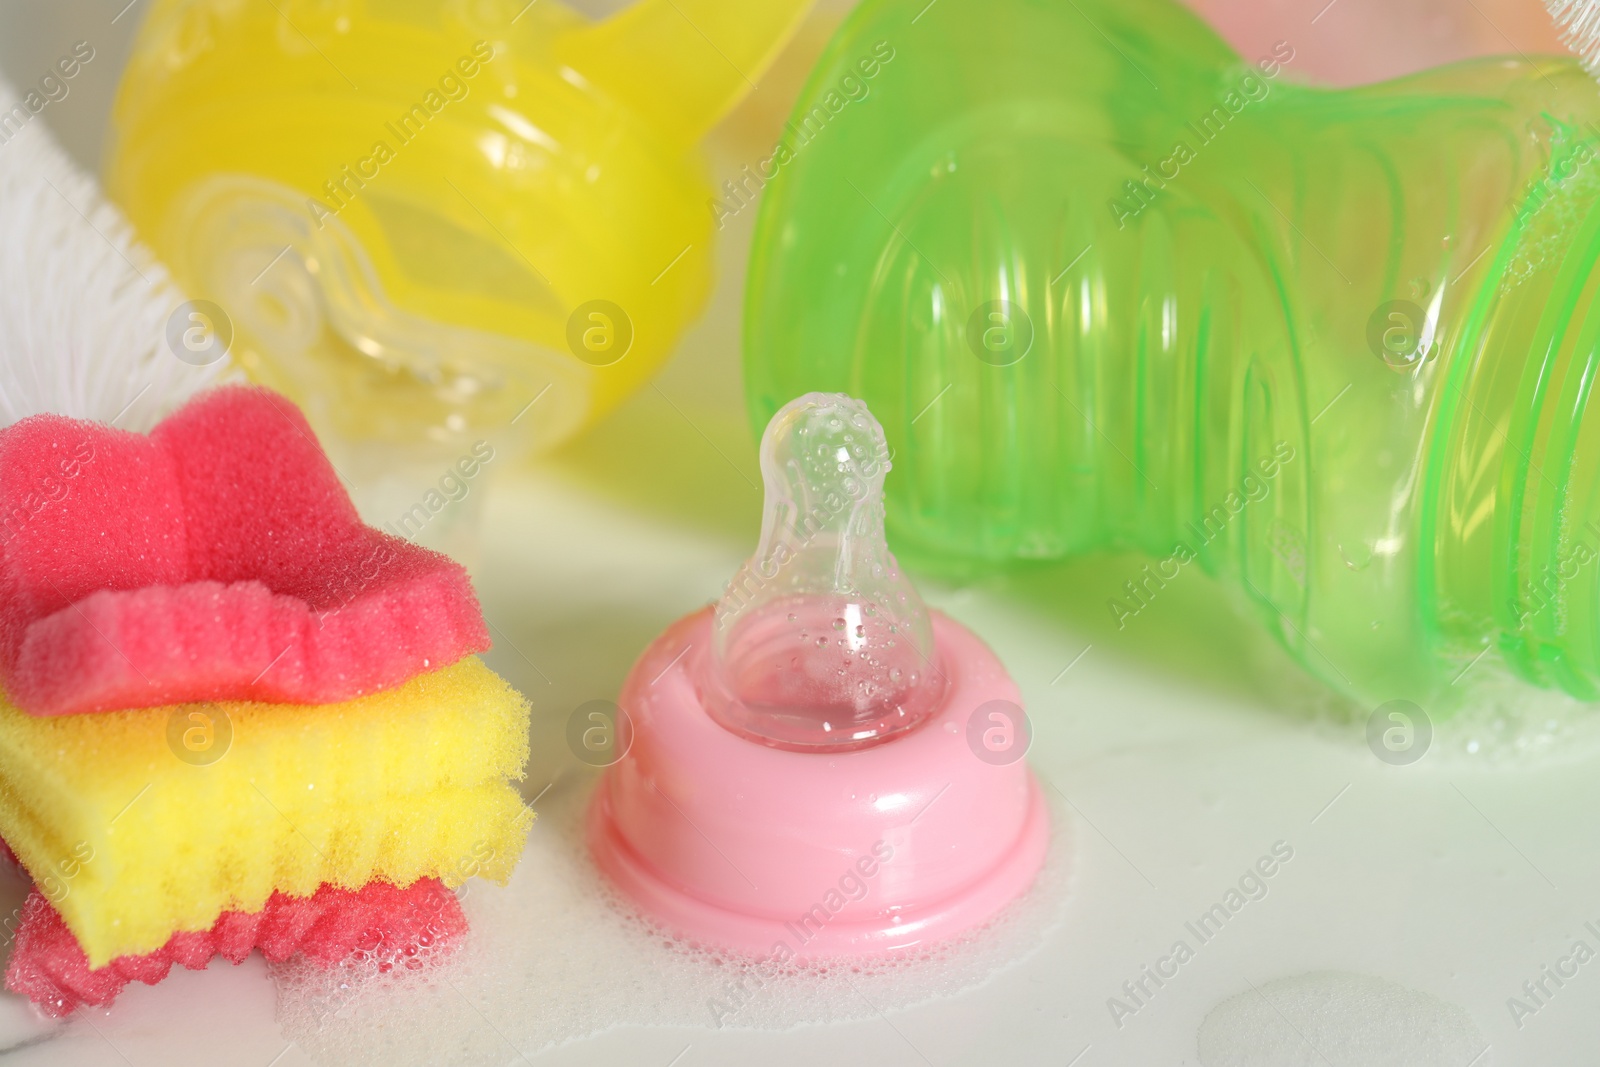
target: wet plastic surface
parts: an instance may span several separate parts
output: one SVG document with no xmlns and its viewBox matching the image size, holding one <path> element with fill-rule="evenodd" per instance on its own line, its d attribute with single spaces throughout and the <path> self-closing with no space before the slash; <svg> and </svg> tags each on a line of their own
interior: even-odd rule
<svg viewBox="0 0 1600 1067">
<path fill-rule="evenodd" d="M 1284 717 L 1293 703 L 1264 692 L 1250 663 L 1260 627 L 1234 618 L 1219 586 L 1190 567 L 1120 629 L 1105 607 L 1145 561 L 1118 554 L 948 587 L 917 573 L 927 601 L 983 633 L 1016 678 L 1037 727 L 1029 764 L 1087 818 L 1067 923 L 1025 964 L 962 996 L 849 1024 L 764 1034 L 732 1029 L 627 1027 L 530 1058 L 541 1065 L 673 1064 L 677 1067 L 807 1067 L 818 1062 L 924 1067 L 996 1062 L 1198 1064 L 1199 1030 L 1212 1011 L 1255 988 L 1274 998 L 1273 979 L 1331 968 L 1382 977 L 1465 1008 L 1493 1048 L 1472 1067 L 1585 1065 L 1600 1040 L 1596 989 L 1587 969 L 1518 1029 L 1505 1002 L 1568 950 L 1600 893 L 1600 861 L 1579 848 L 1599 799 L 1595 753 L 1575 749 L 1569 762 L 1481 766 L 1438 740 L 1433 755 L 1411 768 L 1380 763 L 1355 731 L 1331 737 Z M 489 662 L 534 700 L 536 717 L 529 801 L 557 774 L 587 774 L 562 739 L 569 713 L 587 700 L 615 696 L 638 650 L 693 602 L 713 601 L 758 534 L 761 504 L 754 436 L 741 411 L 737 369 L 740 277 L 753 210 L 729 220 L 718 294 L 659 381 L 542 468 L 513 470 L 488 503 L 480 580 L 497 647 Z M 15 998 L 0 1000 L 5 1041 L 33 1041 L 6 1058 L 19 1066 L 216 1063 L 219 1048 L 243 1062 L 302 1067 L 313 1062 L 280 1032 L 266 967 L 254 957 L 239 967 L 176 974 L 160 987 L 130 989 L 112 1014 L 51 1031 L 28 1019 Z M 1280 838 L 1295 847 L 1295 859 L 1146 1007 L 1117 1028 L 1106 1005 Z M 23 84 L 61 40 L 102 25 L 116 11 L 67 0 L 0 12 L 5 27 L 59 10 L 64 26 L 42 37 L 0 35 L 8 75 Z M 788 109 L 780 85 L 725 130 L 715 163 L 719 178 L 768 153 Z M 71 99 L 44 112 L 45 122 L 91 125 L 81 144 L 97 141 L 96 99 L 80 78 Z M 1275 1043 L 1318 1033 L 1286 1001 Z M 1344 0 L 1296 39 L 1325 32 L 1354 0 Z M 114 32 L 128 26 L 138 7 L 108 31 L 104 57 L 115 63 Z M 1268 648 L 1268 670 L 1296 670 Z M 9 885 L 6 908 L 23 898 Z"/>
<path fill-rule="evenodd" d="M 1525 678 L 1589 700 L 1600 693 L 1599 422 L 1588 411 L 1596 358 L 1593 264 L 1600 249 L 1595 82 L 1570 59 L 1477 60 L 1370 87 L 1334 91 L 1296 86 L 1292 43 L 1242 59 L 1185 9 L 1169 0 L 1052 6 L 948 0 L 928 10 L 897 0 L 860 6 L 826 50 L 790 122 L 805 129 L 866 72 L 861 58 L 892 51 L 865 98 L 842 107 L 767 188 L 751 260 L 745 319 L 747 384 L 754 423 L 804 390 L 852 390 L 883 421 L 897 470 L 889 489 L 890 535 L 907 563 L 964 574 L 1106 550 L 1135 549 L 1154 561 L 1111 605 L 1129 617 L 1189 568 L 1223 578 L 1314 675 L 1368 706 L 1403 698 L 1443 713 L 1464 697 L 1454 680 L 1488 650 Z"/>
<path fill-rule="evenodd" d="M 705 302 L 712 283 L 711 188 L 696 143 L 760 74 L 806 8 L 805 0 L 778 0 L 751 11 L 719 0 L 646 0 L 598 25 L 560 3 L 489 2 L 425 5 L 379 0 L 280 9 L 267 5 L 171 0 L 147 11 L 117 99 L 104 169 L 108 191 L 186 291 L 212 302 L 235 329 L 233 356 L 252 377 L 297 400 L 322 436 L 374 444 L 390 466 L 408 454 L 446 457 L 491 434 L 514 452 L 547 449 L 587 425 L 653 374 Z"/>
</svg>

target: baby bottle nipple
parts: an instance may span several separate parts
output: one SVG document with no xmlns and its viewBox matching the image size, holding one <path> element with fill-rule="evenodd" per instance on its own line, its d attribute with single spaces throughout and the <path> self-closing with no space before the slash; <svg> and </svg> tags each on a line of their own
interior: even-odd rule
<svg viewBox="0 0 1600 1067">
<path fill-rule="evenodd" d="M 938 707 L 945 689 L 927 609 L 888 549 L 884 529 L 883 484 L 890 465 L 884 432 L 862 401 L 841 394 L 809 393 L 779 409 L 764 433 L 759 453 L 766 494 L 762 530 L 757 550 L 729 585 L 715 611 L 705 690 L 707 711 L 718 723 L 741 736 L 776 747 L 801 750 L 842 750 L 870 746 L 918 725 Z"/>
<path fill-rule="evenodd" d="M 627 756 L 609 766 L 591 804 L 587 834 L 592 855 L 611 882 L 669 932 L 706 946 L 779 961 L 901 953 L 979 928 L 1032 883 L 1047 851 L 1049 818 L 1023 753 L 1000 764 L 976 755 L 966 729 L 982 709 L 1000 701 L 1019 706 L 1023 696 L 992 650 L 958 622 L 926 608 L 886 547 L 882 492 L 889 461 L 885 434 L 863 401 L 838 393 L 812 392 L 781 407 L 767 426 L 759 449 L 767 499 L 759 545 L 715 607 L 702 607 L 669 626 L 640 656 L 617 698 L 634 726 Z M 896 864 L 862 897 L 816 907 L 818 888 L 837 883 L 840 871 L 864 871 L 879 862 Z"/>
</svg>

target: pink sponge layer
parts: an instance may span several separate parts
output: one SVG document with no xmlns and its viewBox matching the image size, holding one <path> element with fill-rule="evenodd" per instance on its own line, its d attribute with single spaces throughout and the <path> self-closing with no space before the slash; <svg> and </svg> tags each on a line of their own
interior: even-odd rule
<svg viewBox="0 0 1600 1067">
<path fill-rule="evenodd" d="M 356 952 L 376 954 L 387 963 L 413 959 L 421 948 L 452 942 L 466 932 L 466 922 L 457 898 L 437 880 L 428 878 L 403 889 L 383 882 L 370 882 L 357 892 L 324 885 L 310 897 L 290 897 L 275 892 L 261 913 L 224 912 L 210 931 L 176 933 L 161 950 L 144 955 L 119 957 L 103 968 L 91 969 L 82 948 L 45 896 L 35 887 L 25 902 L 5 980 L 7 989 L 26 996 L 52 1017 L 65 1017 L 80 1005 L 107 1006 L 130 981 L 154 985 L 166 977 L 174 963 L 198 971 L 219 955 L 238 965 L 255 947 L 272 963 L 299 953 L 324 966 L 333 966 Z"/>
<path fill-rule="evenodd" d="M 489 647 L 488 633 L 465 570 L 447 558 L 364 525 L 298 408 L 265 389 L 235 386 L 204 393 L 144 436 L 46 414 L 0 430 L 0 679 L 15 704 L 35 715 L 55 715 L 214 700 L 332 704 L 391 686 Z"/>
</svg>

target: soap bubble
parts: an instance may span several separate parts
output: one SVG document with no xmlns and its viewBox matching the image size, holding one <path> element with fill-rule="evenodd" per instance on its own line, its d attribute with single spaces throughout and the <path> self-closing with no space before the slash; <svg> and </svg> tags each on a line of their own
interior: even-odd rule
<svg viewBox="0 0 1600 1067">
<path fill-rule="evenodd" d="M 584 843 L 587 808 L 597 787 L 591 775 L 573 774 L 550 791 L 509 887 L 481 885 L 464 904 L 470 929 L 459 942 L 446 942 L 423 967 L 383 969 L 368 959 L 330 967 L 299 957 L 268 966 L 278 990 L 278 1017 L 283 1034 L 309 1062 L 340 1067 L 449 1067 L 512 1062 L 600 1033 L 640 1027 L 780 1033 L 800 1026 L 870 1020 L 982 986 L 999 971 L 1039 952 L 1064 920 L 1072 871 L 1071 812 L 1051 800 L 1053 841 L 1035 885 L 980 930 L 898 955 L 800 962 L 761 961 L 674 940 L 633 908 L 593 865 Z"/>
<path fill-rule="evenodd" d="M 1493 1060 L 1486 1041 L 1464 1008 L 1374 976 L 1324 971 L 1276 980 L 1243 991 L 1216 1006 L 1203 1021 L 1198 1034 L 1198 1056 L 1203 1067 L 1324 1067 L 1327 1063 L 1390 1067 L 1490 1067 Z"/>
</svg>

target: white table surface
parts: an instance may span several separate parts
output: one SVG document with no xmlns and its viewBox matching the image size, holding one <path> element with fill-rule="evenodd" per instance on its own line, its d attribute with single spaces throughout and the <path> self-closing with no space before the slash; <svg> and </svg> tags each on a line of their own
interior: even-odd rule
<svg viewBox="0 0 1600 1067">
<path fill-rule="evenodd" d="M 1418 765 L 1388 767 L 1367 750 L 1359 728 L 1309 725 L 1273 682 L 1295 670 L 1230 610 L 1226 592 L 1188 574 L 1120 632 L 1103 605 L 1140 561 L 1099 558 L 959 589 L 924 581 L 926 598 L 987 637 L 1020 682 L 1036 732 L 1030 762 L 1073 805 L 1074 875 L 1062 922 L 1031 956 L 964 994 L 858 1022 L 772 1033 L 624 1027 L 531 1056 L 537 1064 L 907 1064 L 1195 1064 L 1200 1023 L 1220 1001 L 1287 976 L 1332 970 L 1375 976 L 1461 1006 L 1490 1046 L 1477 1065 L 1572 1065 L 1600 1062 L 1600 964 L 1586 966 L 1536 1015 L 1515 1026 L 1505 1003 L 1600 918 L 1599 757 L 1589 744 L 1540 761 L 1465 756 L 1463 733 L 1447 731 Z M 568 713 L 584 700 L 614 696 L 633 658 L 669 621 L 713 597 L 753 544 L 760 512 L 754 451 L 737 380 L 738 320 L 750 211 L 723 233 L 720 283 L 712 307 L 658 383 L 560 454 L 504 472 L 485 498 L 477 578 L 489 620 L 509 638 L 487 656 L 535 705 L 529 797 L 554 778 L 590 774 L 567 753 L 561 734 Z M 257 958 L 128 989 L 109 1012 L 83 1013 L 61 1028 L 42 1027 L 16 997 L 0 999 L 0 1050 L 4 1064 L 232 1064 L 289 1067 L 314 1062 L 281 1034 L 267 968 Z M 0 63 L 15 80 L 27 80 L 27 60 L 89 35 L 108 62 L 91 66 L 69 100 L 48 113 L 80 159 L 91 161 L 131 18 L 109 23 L 121 5 L 75 0 L 50 7 L 13 1 L 0 6 Z M 1117 1028 L 1106 1004 L 1279 839 L 1296 850 L 1263 899 L 1248 906 L 1136 1015 Z M 778 99 L 744 109 L 724 141 L 784 110 Z M 0 896 L 7 910 L 22 891 L 12 884 Z"/>
</svg>

